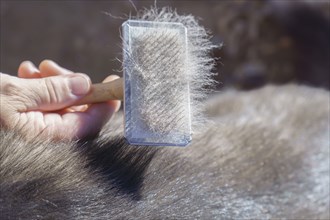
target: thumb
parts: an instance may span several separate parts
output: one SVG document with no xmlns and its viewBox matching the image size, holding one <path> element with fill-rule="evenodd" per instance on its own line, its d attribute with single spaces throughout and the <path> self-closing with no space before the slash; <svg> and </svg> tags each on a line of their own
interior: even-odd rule
<svg viewBox="0 0 330 220">
<path fill-rule="evenodd" d="M 91 87 L 91 80 L 86 74 L 78 74 L 62 75 L 42 78 L 34 79 L 21 79 L 27 81 L 23 83 L 23 87 L 21 91 L 26 102 L 24 105 L 26 111 L 31 110 L 35 110 L 52 111 L 62 109 L 71 106 L 78 100 L 89 92 Z"/>
</svg>

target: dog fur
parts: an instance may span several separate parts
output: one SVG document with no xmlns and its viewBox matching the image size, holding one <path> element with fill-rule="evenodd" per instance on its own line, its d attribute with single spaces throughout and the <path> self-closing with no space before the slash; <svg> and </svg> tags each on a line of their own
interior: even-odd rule
<svg viewBox="0 0 330 220">
<path fill-rule="evenodd" d="M 118 113 L 104 128 L 98 137 L 76 143 L 72 142 L 55 143 L 38 140 L 27 141 L 20 136 L 18 131 L 1 129 L 0 146 L 0 219 L 7 219 L 260 219 L 275 218 L 298 219 L 326 219 L 330 217 L 329 208 L 329 91 L 293 85 L 279 87 L 271 86 L 248 92 L 227 91 L 216 95 L 205 103 L 205 113 L 211 121 L 200 133 L 194 135 L 191 145 L 185 148 L 175 147 L 161 147 L 129 146 L 123 138 L 122 114 Z"/>
</svg>

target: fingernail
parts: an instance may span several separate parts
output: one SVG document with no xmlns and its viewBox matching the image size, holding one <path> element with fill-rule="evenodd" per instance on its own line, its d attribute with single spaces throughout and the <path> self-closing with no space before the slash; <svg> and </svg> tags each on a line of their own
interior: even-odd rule
<svg viewBox="0 0 330 220">
<path fill-rule="evenodd" d="M 110 75 L 104 79 L 103 82 L 109 82 L 121 77 L 117 76 L 118 75 Z"/>
<path fill-rule="evenodd" d="M 73 94 L 78 95 L 84 95 L 88 93 L 90 89 L 90 82 L 88 78 L 81 75 L 76 75 L 74 76 L 69 78 L 69 87 L 70 87 Z"/>
</svg>

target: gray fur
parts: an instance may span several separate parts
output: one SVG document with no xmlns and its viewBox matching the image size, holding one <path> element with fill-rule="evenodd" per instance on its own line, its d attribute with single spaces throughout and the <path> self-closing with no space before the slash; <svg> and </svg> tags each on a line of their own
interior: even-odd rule
<svg viewBox="0 0 330 220">
<path fill-rule="evenodd" d="M 1 219 L 174 219 L 254 219 L 279 218 L 298 219 L 326 219 L 330 217 L 329 208 L 329 92 L 301 86 L 290 85 L 279 87 L 269 86 L 258 90 L 247 92 L 228 91 L 215 96 L 205 104 L 205 112 L 213 123 L 208 124 L 202 133 L 197 135 L 190 146 L 182 148 L 130 147 L 122 138 L 122 117 L 121 112 L 105 127 L 97 139 L 76 143 L 56 143 L 36 141 L 27 142 L 14 131 L 2 130 L 0 142 L 0 211 Z"/>
<path fill-rule="evenodd" d="M 151 133 L 150 136 L 156 136 L 159 142 L 165 136 L 178 136 L 191 135 L 190 128 L 189 79 L 187 72 L 187 52 L 185 28 L 180 24 L 174 23 L 155 22 L 151 23 L 138 21 L 140 26 L 136 27 L 130 27 L 129 32 L 129 40 L 125 39 L 129 45 L 125 51 L 129 51 L 128 61 L 124 60 L 125 81 L 125 115 L 126 127 L 129 133 Z M 140 135 L 133 134 L 139 138 L 143 138 Z M 147 29 L 144 25 L 149 25 Z"/>
<path fill-rule="evenodd" d="M 179 15 L 169 8 L 161 8 L 152 7 L 141 11 L 134 17 L 134 21 L 127 21 L 132 23 L 124 26 L 124 59 L 123 63 L 125 79 L 125 133 L 130 143 L 135 143 L 142 139 L 146 143 L 154 143 L 160 145 L 185 145 L 191 140 L 191 133 L 198 131 L 205 120 L 201 112 L 201 102 L 207 91 L 206 87 L 212 85 L 212 72 L 215 62 L 210 53 L 215 46 L 210 42 L 210 37 L 206 31 L 192 15 Z M 135 21 L 146 22 L 137 27 Z"/>
<path fill-rule="evenodd" d="M 189 83 L 190 93 L 190 103 L 192 128 L 193 132 L 198 133 L 205 121 L 205 119 L 201 113 L 202 108 L 202 101 L 209 92 L 209 89 L 214 83 L 212 76 L 216 74 L 212 71 L 215 65 L 215 61 L 211 54 L 212 49 L 217 48 L 218 46 L 212 44 L 210 40 L 211 37 L 204 27 L 200 25 L 197 19 L 191 15 L 180 15 L 175 11 L 168 7 L 165 7 L 160 9 L 156 7 L 152 7 L 149 9 L 145 9 L 138 12 L 134 19 L 146 21 L 165 22 L 175 22 L 183 24 L 187 29 L 187 63 L 185 72 L 186 72 Z M 162 63 L 171 68 L 171 63 Z M 169 56 L 173 56 L 170 53 Z"/>
</svg>

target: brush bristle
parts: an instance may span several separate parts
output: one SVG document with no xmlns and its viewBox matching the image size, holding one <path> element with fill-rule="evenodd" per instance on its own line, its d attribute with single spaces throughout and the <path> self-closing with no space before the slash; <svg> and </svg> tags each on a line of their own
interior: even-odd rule
<svg viewBox="0 0 330 220">
<path fill-rule="evenodd" d="M 189 97 L 189 92 L 187 89 L 187 84 L 188 80 L 186 76 L 186 52 L 184 36 L 180 36 L 177 32 L 168 29 L 156 28 L 137 36 L 131 41 L 135 41 L 135 47 L 131 49 L 136 60 L 137 85 L 141 90 L 141 97 L 138 97 L 139 109 L 143 120 L 153 132 L 164 134 L 168 133 L 174 130 L 183 131 L 188 128 L 186 127 L 187 119 L 186 114 L 189 113 L 187 109 L 187 101 Z"/>
<path fill-rule="evenodd" d="M 135 21 L 129 20 L 124 27 L 127 33 L 125 38 L 127 43 L 128 58 L 127 65 L 124 69 L 125 73 L 125 92 L 126 132 L 131 142 L 147 143 L 158 145 L 185 145 L 191 140 L 190 104 L 189 79 L 187 75 L 187 41 L 186 28 L 181 24 L 177 23 L 155 22 L 147 22 Z M 132 139 L 141 139 L 137 141 L 132 141 Z"/>
<path fill-rule="evenodd" d="M 186 69 L 187 77 L 189 82 L 190 94 L 191 124 L 193 133 L 197 133 L 203 130 L 203 125 L 207 123 L 207 119 L 202 112 L 204 108 L 203 101 L 212 90 L 215 83 L 213 76 L 217 74 L 213 72 L 215 64 L 215 59 L 211 55 L 212 50 L 221 46 L 219 45 L 213 45 L 210 39 L 211 37 L 204 27 L 199 24 L 198 19 L 191 15 L 180 15 L 169 7 L 159 8 L 152 6 L 151 8 L 138 11 L 137 16 L 130 18 L 142 21 L 165 22 L 171 22 L 180 23 L 187 28 L 187 64 Z M 177 98 L 174 95 L 173 98 Z"/>
<path fill-rule="evenodd" d="M 174 143 L 169 145 L 186 145 L 191 139 L 191 134 L 200 131 L 206 120 L 202 113 L 203 108 L 202 101 L 214 83 L 212 70 L 216 62 L 211 56 L 211 50 L 216 47 L 210 41 L 210 37 L 205 29 L 199 25 L 196 19 L 190 15 L 181 16 L 169 8 L 158 9 L 153 7 L 139 12 L 136 17 L 131 17 L 138 23 L 142 23 L 140 30 L 134 29 L 134 25 L 128 25 L 129 31 L 124 32 L 124 70 L 126 78 L 131 78 L 125 81 L 125 101 L 126 111 L 125 118 L 126 122 L 125 135 L 130 137 L 135 136 L 137 144 L 147 144 L 142 140 L 146 140 L 145 131 L 156 134 L 150 143 L 154 146 L 156 140 L 163 138 L 162 142 L 169 144 L 163 137 L 175 137 L 176 142 L 185 139 L 185 144 Z M 186 33 L 178 33 L 175 28 L 171 28 L 171 24 L 182 26 Z"/>
</svg>

